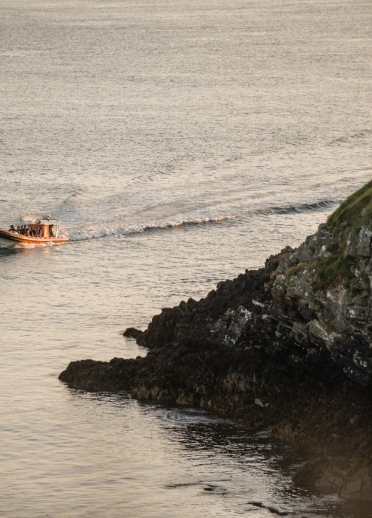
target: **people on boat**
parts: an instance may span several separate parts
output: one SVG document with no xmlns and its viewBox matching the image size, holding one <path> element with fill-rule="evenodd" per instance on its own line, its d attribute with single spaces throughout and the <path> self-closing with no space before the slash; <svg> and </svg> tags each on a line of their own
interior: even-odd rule
<svg viewBox="0 0 372 518">
<path fill-rule="evenodd" d="M 10 228 L 9 232 L 10 231 L 23 235 L 30 235 L 30 231 L 31 229 L 26 225 L 17 226 L 17 228 L 16 230 L 12 224 Z"/>
</svg>

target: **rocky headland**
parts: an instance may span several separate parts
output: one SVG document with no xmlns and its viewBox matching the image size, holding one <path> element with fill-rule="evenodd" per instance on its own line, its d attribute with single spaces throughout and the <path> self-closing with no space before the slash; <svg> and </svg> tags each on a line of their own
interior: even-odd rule
<svg viewBox="0 0 372 518">
<path fill-rule="evenodd" d="M 242 419 L 254 429 L 270 427 L 274 436 L 289 441 L 310 459 L 293 476 L 297 484 L 325 491 L 337 492 L 345 498 L 372 499 L 372 181 L 351 196 L 297 250 L 287 247 L 278 254 L 269 258 L 263 268 L 243 273 L 233 280 L 222 281 L 204 299 L 183 301 L 177 307 L 164 309 L 154 317 L 144 333 L 132 328 L 125 333 L 149 349 L 146 356 L 129 359 L 114 358 L 109 362 L 86 360 L 71 363 L 59 378 L 74 388 L 90 391 L 129 391 L 137 399 L 198 406 L 226 416 Z"/>
</svg>

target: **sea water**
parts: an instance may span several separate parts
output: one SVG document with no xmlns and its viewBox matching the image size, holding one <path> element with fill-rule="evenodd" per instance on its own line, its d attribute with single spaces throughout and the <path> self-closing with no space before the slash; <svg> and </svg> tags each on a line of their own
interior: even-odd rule
<svg viewBox="0 0 372 518">
<path fill-rule="evenodd" d="M 288 245 L 297 246 L 318 227 L 345 197 L 372 178 L 372 14 L 370 2 L 333 1 L 175 0 L 0 0 L 0 155 L 0 228 L 48 215 L 60 219 L 70 244 L 0 251 L 0 517 L 13 518 L 107 517 L 116 518 L 272 516 L 370 518 L 370 506 L 343 502 L 335 496 L 323 496 L 293 487 L 290 475 L 302 461 L 288 445 L 272 442 L 268 430 L 254 436 L 242 425 L 196 409 L 140 403 L 123 394 L 92 394 L 68 389 L 57 377 L 71 360 L 145 356 L 146 351 L 121 335 L 127 326 L 144 329 L 155 313 L 188 298 L 202 298 L 220 281 L 264 264 L 265 258 Z"/>
</svg>

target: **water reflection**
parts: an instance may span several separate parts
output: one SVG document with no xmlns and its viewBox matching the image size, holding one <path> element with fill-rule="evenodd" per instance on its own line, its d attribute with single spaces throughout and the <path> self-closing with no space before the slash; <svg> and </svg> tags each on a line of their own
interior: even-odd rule
<svg viewBox="0 0 372 518">
<path fill-rule="evenodd" d="M 17 254 L 17 249 L 10 249 L 0 248 L 0 261 L 4 261 Z"/>
<path fill-rule="evenodd" d="M 52 247 L 48 246 L 23 245 L 25 246 L 20 246 L 12 248 L 0 248 L 0 262 L 4 258 L 14 257 L 19 255 L 23 257 L 23 256 L 28 254 L 32 252 L 33 253 L 41 253 L 46 257 L 50 256 Z"/>
<path fill-rule="evenodd" d="M 145 428 L 148 432 L 150 424 L 169 446 L 171 453 L 166 452 L 174 469 L 171 479 L 163 486 L 168 492 L 168 498 L 175 501 L 181 498 L 189 498 L 198 499 L 207 494 L 214 502 L 223 507 L 226 516 L 235 516 L 247 513 L 251 516 L 290 516 L 298 518 L 322 517 L 333 518 L 370 518 L 370 505 L 358 502 L 344 502 L 334 495 L 318 495 L 312 492 L 294 487 L 291 480 L 291 473 L 304 459 L 295 454 L 289 446 L 271 439 L 269 430 L 252 434 L 243 424 L 220 418 L 198 409 L 179 407 L 170 407 L 133 401 L 127 393 L 117 394 L 88 394 L 72 391 L 70 397 L 83 400 L 112 413 L 112 417 L 120 419 L 128 412 L 128 417 L 132 416 L 147 423 Z"/>
</svg>

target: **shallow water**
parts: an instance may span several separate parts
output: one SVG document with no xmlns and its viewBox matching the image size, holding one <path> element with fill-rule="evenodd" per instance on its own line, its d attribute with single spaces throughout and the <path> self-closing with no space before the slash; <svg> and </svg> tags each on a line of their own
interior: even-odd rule
<svg viewBox="0 0 372 518">
<path fill-rule="evenodd" d="M 144 355 L 146 351 L 121 335 L 127 326 L 145 328 L 153 314 L 186 298 L 201 298 L 221 280 L 234 277 L 247 268 L 256 268 L 286 245 L 296 246 L 317 228 L 342 199 L 371 178 L 371 16 L 369 3 L 274 2 L 212 1 L 207 3 L 164 1 L 0 1 L 1 106 L 0 227 L 48 214 L 61 219 L 69 245 L 0 251 L 1 364 L 0 369 L 0 517 L 135 517 L 274 516 L 278 511 L 296 517 L 369 518 L 369 507 L 295 489 L 290 481 L 290 473 L 299 461 L 286 445 L 274 444 L 265 433 L 252 437 L 244 427 L 197 410 L 140 404 L 125 395 L 87 394 L 70 390 L 56 379 L 69 361 L 85 358 L 106 359 Z"/>
</svg>

